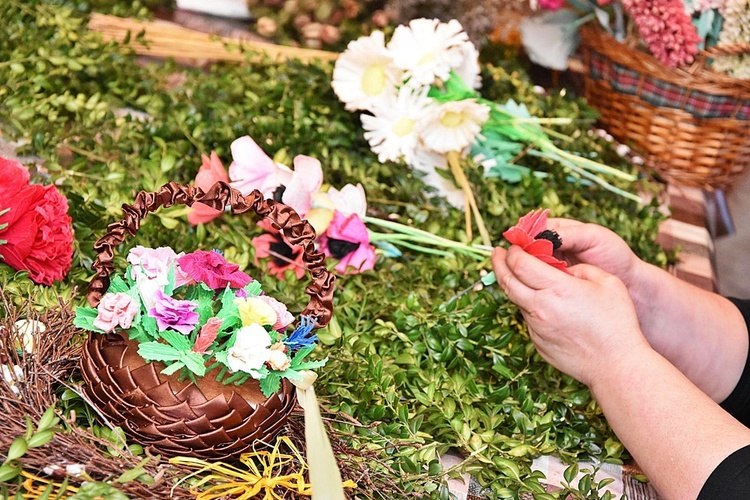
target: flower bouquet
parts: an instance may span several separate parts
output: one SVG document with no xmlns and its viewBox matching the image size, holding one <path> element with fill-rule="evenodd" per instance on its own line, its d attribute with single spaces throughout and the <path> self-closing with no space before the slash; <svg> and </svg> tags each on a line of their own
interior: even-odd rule
<svg viewBox="0 0 750 500">
<path fill-rule="evenodd" d="M 221 182 L 208 190 L 169 183 L 155 193 L 139 193 L 133 205 L 124 205 L 125 218 L 108 226 L 108 234 L 96 242 L 97 258 L 93 266 L 97 273 L 90 285 L 88 298 L 91 307 L 79 307 L 76 312 L 75 325 L 91 332 L 84 347 L 81 363 L 85 391 L 94 406 L 115 425 L 119 425 L 134 438 L 164 454 L 214 458 L 234 456 L 248 450 L 256 439 L 268 439 L 280 430 L 296 401 L 291 381 L 303 380 L 303 371 L 318 368 L 326 362 L 306 360 L 317 342 L 312 330 L 327 324 L 332 314 L 333 275 L 326 269 L 324 256 L 314 249 L 315 231 L 288 206 L 265 198 L 257 190 L 245 196 Z M 220 210 L 229 205 L 236 214 L 253 211 L 283 231 L 289 239 L 302 248 L 302 259 L 313 280 L 305 289 L 311 300 L 293 328 L 294 318 L 283 303 L 262 293 L 260 284 L 214 250 L 179 253 L 168 247 L 153 249 L 135 246 L 127 256 L 129 265 L 124 274 L 112 277 L 114 250 L 128 234 L 135 235 L 142 218 L 160 206 L 199 203 Z"/>
<path fill-rule="evenodd" d="M 485 177 L 499 177 L 507 181 L 516 181 L 531 170 L 516 162 L 522 151 L 561 164 L 573 181 L 598 184 L 618 194 L 637 200 L 637 196 L 613 184 L 610 180 L 633 181 L 634 176 L 559 148 L 550 137 L 558 134 L 545 127 L 552 124 L 569 123 L 569 118 L 533 118 L 524 105 L 509 101 L 501 105 L 482 98 L 476 90 L 481 85 L 478 52 L 456 19 L 443 24 L 435 19 L 415 19 L 407 25 L 398 26 L 387 44 L 383 32 L 376 31 L 349 44 L 336 62 L 331 86 L 348 111 L 360 111 L 364 134 L 380 161 L 403 161 L 414 169 L 425 172 L 427 182 L 452 195 L 456 206 L 463 200 L 467 216 L 467 232 L 471 232 L 470 217 L 474 214 L 484 245 L 490 243 L 468 180 L 463 170 L 462 161 L 468 154 L 483 167 Z M 455 184 L 443 178 L 438 172 L 448 168 L 461 194 L 456 198 Z"/>
<path fill-rule="evenodd" d="M 585 96 L 601 113 L 600 122 L 615 138 L 630 145 L 645 158 L 647 166 L 672 182 L 709 189 L 731 187 L 750 162 L 750 48 L 750 15 L 746 2 L 724 1 L 716 2 L 669 0 L 654 2 L 641 0 L 588 2 L 576 0 L 568 2 L 567 15 L 555 41 L 543 36 L 546 20 L 561 18 L 563 9 L 530 19 L 524 32 L 524 45 L 532 58 L 547 51 L 547 47 L 580 33 Z M 539 2 L 542 7 L 560 9 L 566 2 Z M 567 52 L 560 56 L 567 63 Z M 595 18 L 600 22 L 585 22 Z"/>
</svg>

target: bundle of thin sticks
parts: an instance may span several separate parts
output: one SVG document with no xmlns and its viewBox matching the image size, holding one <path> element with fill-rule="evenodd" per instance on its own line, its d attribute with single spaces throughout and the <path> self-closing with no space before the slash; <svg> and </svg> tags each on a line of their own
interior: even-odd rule
<svg viewBox="0 0 750 500">
<path fill-rule="evenodd" d="M 156 57 L 173 57 L 179 59 L 215 60 L 236 62 L 257 61 L 266 58 L 279 61 L 290 59 L 298 59 L 305 62 L 319 60 L 332 61 L 338 57 L 337 53 L 327 51 L 276 45 L 272 43 L 248 39 L 224 37 L 205 33 L 186 28 L 171 22 L 161 20 L 145 21 L 93 13 L 88 24 L 89 29 L 102 34 L 105 40 L 113 40 L 122 44 L 126 44 L 138 54 Z"/>
</svg>

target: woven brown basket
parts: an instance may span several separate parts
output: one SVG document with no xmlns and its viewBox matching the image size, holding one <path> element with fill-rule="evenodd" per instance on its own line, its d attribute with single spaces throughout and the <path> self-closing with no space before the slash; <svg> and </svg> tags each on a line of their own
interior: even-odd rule
<svg viewBox="0 0 750 500">
<path fill-rule="evenodd" d="M 584 89 L 586 98 L 600 113 L 600 123 L 613 136 L 643 156 L 647 165 L 671 183 L 708 189 L 729 189 L 741 175 L 750 162 L 750 80 L 742 80 L 708 70 L 705 63 L 713 56 L 750 53 L 750 45 L 741 44 L 725 47 L 715 47 L 701 53 L 689 68 L 667 68 L 651 55 L 639 49 L 617 41 L 602 29 L 589 23 L 581 28 L 581 52 L 585 62 Z"/>
<path fill-rule="evenodd" d="M 137 343 L 128 339 L 125 333 L 104 335 L 91 333 L 85 343 L 80 362 L 85 383 L 83 388 L 92 403 L 113 424 L 119 426 L 137 442 L 167 456 L 190 456 L 207 459 L 225 459 L 248 451 L 257 441 L 267 442 L 279 432 L 296 403 L 296 393 L 291 383 L 283 378 L 281 390 L 267 398 L 261 393 L 258 381 L 253 379 L 240 386 L 218 382 L 211 371 L 195 382 L 179 381 L 177 375 L 166 376 L 160 373 L 164 365 L 157 362 L 147 363 L 137 352 Z M 316 327 L 325 326 L 331 319 L 334 276 L 325 268 L 325 256 L 314 249 L 315 231 L 307 221 L 303 221 L 292 208 L 266 198 L 257 190 L 246 196 L 221 181 L 205 192 L 199 188 L 169 183 L 154 193 L 140 192 L 132 205 L 123 205 L 124 219 L 109 225 L 107 234 L 95 243 L 98 254 L 93 266 L 97 273 L 89 286 L 88 301 L 95 308 L 109 285 L 109 276 L 114 270 L 113 260 L 115 248 L 123 242 L 127 234 L 135 235 L 142 219 L 157 208 L 199 202 L 221 210 L 228 205 L 236 215 L 252 211 L 280 227 L 291 244 L 303 245 L 304 261 L 313 281 L 305 289 L 311 300 L 301 315 L 314 316 L 317 320 Z"/>
</svg>

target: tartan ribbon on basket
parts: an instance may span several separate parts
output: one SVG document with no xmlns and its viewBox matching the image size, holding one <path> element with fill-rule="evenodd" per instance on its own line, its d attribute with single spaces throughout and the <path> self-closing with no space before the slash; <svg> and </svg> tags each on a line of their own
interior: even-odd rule
<svg viewBox="0 0 750 500">
<path fill-rule="evenodd" d="M 682 109 L 699 118 L 734 118 L 740 120 L 750 120 L 750 99 L 738 99 L 729 95 L 711 94 L 672 83 L 636 71 L 614 62 L 608 58 L 592 50 L 590 59 L 589 74 L 592 79 L 609 81 L 613 89 L 625 94 L 635 95 L 655 106 L 667 107 L 677 109 Z"/>
</svg>

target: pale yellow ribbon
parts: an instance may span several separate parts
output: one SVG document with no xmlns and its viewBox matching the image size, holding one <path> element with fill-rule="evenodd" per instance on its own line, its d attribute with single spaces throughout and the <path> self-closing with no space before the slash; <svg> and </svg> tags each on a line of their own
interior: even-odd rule
<svg viewBox="0 0 750 500">
<path fill-rule="evenodd" d="M 357 485 L 350 481 L 342 483 L 341 475 L 323 422 L 313 384 L 317 378 L 317 374 L 309 370 L 300 372 L 303 376 L 302 381 L 292 381 L 297 388 L 297 395 L 299 403 L 303 407 L 305 416 L 305 434 L 307 453 L 307 461 L 309 466 L 313 500 L 344 500 L 344 483 L 348 488 Z"/>
</svg>

